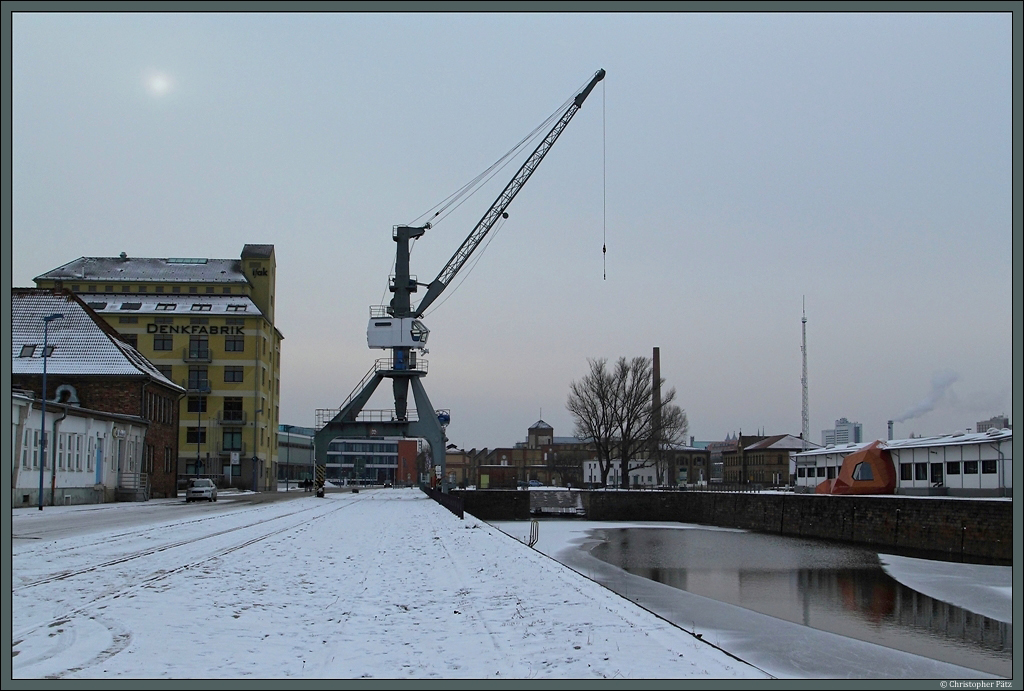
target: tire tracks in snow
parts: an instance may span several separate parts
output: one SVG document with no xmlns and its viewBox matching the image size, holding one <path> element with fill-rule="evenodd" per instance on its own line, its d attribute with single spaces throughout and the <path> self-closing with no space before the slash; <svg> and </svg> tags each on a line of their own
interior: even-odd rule
<svg viewBox="0 0 1024 691">
<path fill-rule="evenodd" d="M 309 525 L 306 516 L 279 528 L 218 549 L 174 568 L 158 570 L 115 592 L 108 591 L 75 607 L 55 618 L 12 632 L 12 660 L 17 668 L 22 669 L 35 665 L 66 651 L 79 641 L 74 625 L 62 630 L 78 618 L 93 621 L 103 626 L 110 634 L 112 643 L 84 662 L 63 670 L 46 674 L 45 678 L 57 679 L 93 666 L 110 658 L 127 648 L 131 641 L 131 631 L 97 613 L 114 601 L 123 597 L 132 597 L 134 592 L 150 587 L 172 576 L 197 567 L 286 532 Z M 196 544 L 204 540 L 262 526 L 301 514 L 319 512 L 319 518 L 349 507 L 366 498 L 350 499 L 339 506 L 329 506 L 325 511 L 323 505 L 307 508 L 189 540 L 141 551 L 86 568 L 42 579 L 20 586 L 13 591 L 24 591 L 30 588 L 119 565 L 132 560 L 143 558 L 177 547 Z M 18 646 L 29 638 L 49 629 L 57 629 L 54 643 L 31 657 L 18 660 Z"/>
</svg>

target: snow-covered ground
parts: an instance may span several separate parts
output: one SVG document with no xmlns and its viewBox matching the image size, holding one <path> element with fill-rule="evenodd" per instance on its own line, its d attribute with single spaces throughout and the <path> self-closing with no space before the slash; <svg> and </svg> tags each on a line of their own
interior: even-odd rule
<svg viewBox="0 0 1024 691">
<path fill-rule="evenodd" d="M 153 502 L 12 510 L 12 673 L 14 678 L 489 678 L 767 678 L 767 673 L 718 649 L 471 516 L 460 520 L 415 489 L 330 493 L 323 500 L 305 493 L 273 502 L 249 503 L 225 492 L 216 504 L 185 504 L 182 499 Z"/>
<path fill-rule="evenodd" d="M 731 529 L 666 522 L 607 522 L 572 520 L 540 521 L 536 549 L 677 624 L 779 678 L 830 678 L 941 679 L 988 678 L 989 674 L 808 627 L 704 597 L 628 573 L 592 556 L 589 549 L 598 543 L 591 536 L 595 530 L 631 527 L 735 531 Z M 879 555 L 884 567 L 896 580 L 927 595 L 1001 621 L 1012 622 L 1012 568 L 1003 566 L 983 566 Z M 530 522 L 495 522 L 495 526 L 523 542 L 529 539 Z"/>
</svg>

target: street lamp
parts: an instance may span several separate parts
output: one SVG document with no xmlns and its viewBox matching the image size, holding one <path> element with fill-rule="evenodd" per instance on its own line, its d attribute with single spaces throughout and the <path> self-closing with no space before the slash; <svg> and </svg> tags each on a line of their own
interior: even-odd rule
<svg viewBox="0 0 1024 691">
<path fill-rule="evenodd" d="M 38 509 L 43 510 L 44 467 L 46 456 L 46 414 L 47 376 L 48 340 L 48 329 L 49 323 L 64 316 L 56 313 L 43 317 L 44 327 L 44 339 L 42 356 L 43 360 L 42 391 L 42 417 L 40 441 L 39 478 L 39 486 Z"/>
<path fill-rule="evenodd" d="M 291 425 L 281 425 L 281 427 L 285 429 L 287 435 L 286 440 L 287 449 L 286 456 L 286 466 L 285 470 L 286 480 L 286 491 L 290 491 L 290 475 L 292 471 L 290 464 L 290 451 L 292 439 L 290 438 L 292 429 L 295 427 Z"/>
</svg>

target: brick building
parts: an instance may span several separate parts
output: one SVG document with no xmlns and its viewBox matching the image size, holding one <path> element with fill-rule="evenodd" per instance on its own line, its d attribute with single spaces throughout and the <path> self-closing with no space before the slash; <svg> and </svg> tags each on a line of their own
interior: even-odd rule
<svg viewBox="0 0 1024 691">
<path fill-rule="evenodd" d="M 130 482 L 143 482 L 148 496 L 176 497 L 176 461 L 178 453 L 178 407 L 185 390 L 168 379 L 72 292 L 21 288 L 12 291 L 12 387 L 29 392 L 37 399 L 42 392 L 44 317 L 55 314 L 63 315 L 50 322 L 47 331 L 47 383 L 45 395 L 48 405 L 59 405 L 125 416 L 120 426 L 83 432 L 83 439 L 57 437 L 48 452 L 61 452 L 60 443 L 93 445 L 116 451 L 117 486 L 125 490 Z M 72 474 L 64 477 L 67 482 L 87 481 Z M 130 435 L 144 429 L 137 440 Z M 21 442 L 29 441 L 23 432 Z"/>
</svg>

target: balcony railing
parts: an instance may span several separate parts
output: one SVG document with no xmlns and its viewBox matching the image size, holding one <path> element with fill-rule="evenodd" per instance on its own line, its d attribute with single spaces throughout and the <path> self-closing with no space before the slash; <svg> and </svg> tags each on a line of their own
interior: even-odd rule
<svg viewBox="0 0 1024 691">
<path fill-rule="evenodd" d="M 208 363 L 212 362 L 212 358 L 210 350 L 207 348 L 191 348 L 191 347 L 182 350 L 183 361 L 188 363 L 197 362 L 203 362 Z"/>
<path fill-rule="evenodd" d="M 247 424 L 247 412 L 243 410 L 222 410 L 217 413 L 216 421 L 218 425 L 227 426 L 237 426 Z"/>
</svg>

